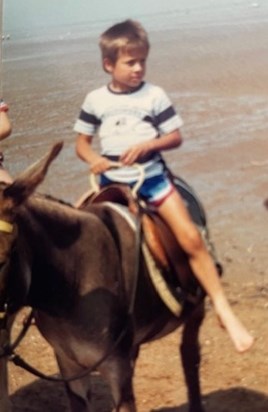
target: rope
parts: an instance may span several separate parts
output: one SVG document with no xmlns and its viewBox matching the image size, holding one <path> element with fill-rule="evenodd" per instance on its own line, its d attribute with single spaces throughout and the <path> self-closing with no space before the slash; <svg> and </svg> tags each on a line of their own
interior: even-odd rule
<svg viewBox="0 0 268 412">
<path fill-rule="evenodd" d="M 26 334 L 32 322 L 33 318 L 33 311 L 32 309 L 22 329 L 17 337 L 13 343 L 10 343 L 10 339 L 8 330 L 7 329 L 7 323 L 8 315 L 7 311 L 3 312 L 5 316 L 3 318 L 1 323 L 0 332 L 4 337 L 4 334 L 7 338 L 7 340 L 3 345 L 1 341 L 0 352 L 0 359 L 3 358 L 13 355 L 14 351 L 16 348 L 20 343 Z"/>
<path fill-rule="evenodd" d="M 135 163 L 131 166 L 137 169 L 139 173 L 139 177 L 137 181 L 134 185 L 132 189 L 132 194 L 135 200 L 137 197 L 137 193 L 144 181 L 145 177 L 145 173 L 144 168 L 141 164 L 137 163 Z M 99 186 L 96 181 L 96 177 L 92 172 L 89 177 L 90 187 L 94 190 L 92 191 L 98 192 L 99 190 Z M 110 161 L 110 169 L 117 168 L 122 168 L 123 166 L 122 162 Z"/>
<path fill-rule="evenodd" d="M 99 360 L 95 362 L 95 364 L 78 374 L 64 378 L 64 377 L 49 376 L 41 372 L 32 366 L 13 351 L 9 357 L 9 361 L 11 361 L 17 366 L 27 371 L 33 375 L 37 377 L 48 381 L 66 383 L 81 379 L 85 377 L 91 373 L 99 367 L 116 349 L 121 340 L 124 336 L 127 331 L 128 324 L 121 332 L 117 339 L 109 349 Z"/>
</svg>

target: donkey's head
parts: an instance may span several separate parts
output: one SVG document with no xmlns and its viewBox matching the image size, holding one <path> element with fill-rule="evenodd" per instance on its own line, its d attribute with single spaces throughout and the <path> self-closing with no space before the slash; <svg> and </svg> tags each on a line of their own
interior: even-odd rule
<svg viewBox="0 0 268 412">
<path fill-rule="evenodd" d="M 0 183 L 0 314 L 3 307 L 5 297 L 6 283 L 11 253 L 14 247 L 17 236 L 16 215 L 19 207 L 21 206 L 43 181 L 46 175 L 51 162 L 56 158 L 63 146 L 63 142 L 61 142 L 54 145 L 50 151 L 42 158 L 31 166 L 24 172 L 19 175 L 11 184 Z"/>
</svg>

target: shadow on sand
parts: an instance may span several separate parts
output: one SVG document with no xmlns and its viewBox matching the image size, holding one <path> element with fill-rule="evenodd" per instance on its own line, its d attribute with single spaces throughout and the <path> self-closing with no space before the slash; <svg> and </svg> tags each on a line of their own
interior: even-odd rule
<svg viewBox="0 0 268 412">
<path fill-rule="evenodd" d="M 220 390 L 212 392 L 204 397 L 204 407 L 207 412 L 254 412 L 268 412 L 268 396 L 264 394 L 259 392 L 253 391 L 243 388 L 238 387 L 232 389 L 224 390 Z M 188 412 L 188 407 L 185 403 L 184 405 L 177 407 L 170 407 L 158 409 L 155 409 L 151 412 Z"/>
<path fill-rule="evenodd" d="M 33 383 L 17 391 L 11 396 L 11 400 L 13 408 L 13 412 L 69 412 L 69 408 L 64 386 L 62 383 L 56 383 L 38 380 Z M 268 412 L 268 396 L 262 393 L 238 387 L 231 389 L 212 392 L 204 397 L 204 406 L 207 412 L 228 412 L 232 411 L 239 412 Z M 92 390 L 94 394 L 94 405 L 97 412 L 110 412 L 112 409 L 112 403 L 108 388 L 97 374 L 92 377 Z M 151 412 L 188 412 L 188 404 L 175 407 L 166 407 L 152 410 Z"/>
<path fill-rule="evenodd" d="M 67 397 L 64 385 L 63 383 L 53 382 L 38 379 L 32 383 L 18 390 L 10 397 L 12 405 L 12 412 L 68 412 L 70 411 Z M 92 392 L 93 396 L 92 396 L 95 409 L 100 412 L 110 412 L 112 409 L 112 400 L 107 386 L 103 381 L 100 376 L 93 374 L 91 378 Z"/>
</svg>

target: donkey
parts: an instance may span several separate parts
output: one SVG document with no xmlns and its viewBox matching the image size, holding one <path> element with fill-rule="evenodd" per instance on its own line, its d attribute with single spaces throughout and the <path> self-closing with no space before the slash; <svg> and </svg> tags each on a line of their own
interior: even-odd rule
<svg viewBox="0 0 268 412">
<path fill-rule="evenodd" d="M 110 386 L 115 412 L 136 412 L 133 375 L 140 345 L 163 336 L 183 325 L 183 330 L 180 348 L 189 401 L 189 412 L 204 412 L 201 400 L 199 377 L 200 356 L 198 338 L 198 333 L 204 317 L 204 298 L 197 304 L 185 301 L 180 316 L 175 316 L 165 305 L 152 284 L 143 256 L 137 253 L 135 231 L 122 215 L 105 203 L 89 206 L 85 211 L 51 197 L 35 192 L 45 177 L 51 163 L 61 150 L 63 144 L 57 143 L 49 153 L 23 173 L 10 184 L 0 183 L 0 408 L 1 412 L 10 412 L 11 408 L 8 402 L 6 363 L 8 359 L 5 349 L 12 321 L 17 311 L 24 306 L 32 306 L 36 324 L 41 333 L 53 348 L 61 375 L 64 379 L 72 412 L 93 412 L 90 387 L 90 370 L 97 370 Z"/>
</svg>

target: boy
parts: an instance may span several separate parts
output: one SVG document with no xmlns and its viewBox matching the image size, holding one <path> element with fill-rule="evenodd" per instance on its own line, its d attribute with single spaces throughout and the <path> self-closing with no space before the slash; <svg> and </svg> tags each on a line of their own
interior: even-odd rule
<svg viewBox="0 0 268 412">
<path fill-rule="evenodd" d="M 164 91 L 160 88 L 144 81 L 146 62 L 150 47 L 147 34 L 139 23 L 131 20 L 127 20 L 111 27 L 100 36 L 103 69 L 111 76 L 110 83 L 88 94 L 83 104 L 80 115 L 75 124 L 74 130 L 78 133 L 76 145 L 77 155 L 90 165 L 90 170 L 95 174 L 101 174 L 101 186 L 116 182 L 133 184 L 138 178 L 136 169 L 130 166 L 137 162 L 143 164 L 146 178 L 138 192 L 150 203 L 157 207 L 157 211 L 172 229 L 177 240 L 189 257 L 189 261 L 193 272 L 211 299 L 220 322 L 227 331 L 237 351 L 244 352 L 252 346 L 253 338 L 234 314 L 224 294 L 215 265 L 206 247 L 181 198 L 164 172 L 159 153 L 180 146 L 182 142 L 180 130 L 183 121 L 175 111 Z M 100 139 L 101 155 L 92 148 L 92 140 L 97 131 Z M 110 170 L 110 160 L 118 160 L 125 166 L 119 169 Z"/>
</svg>

